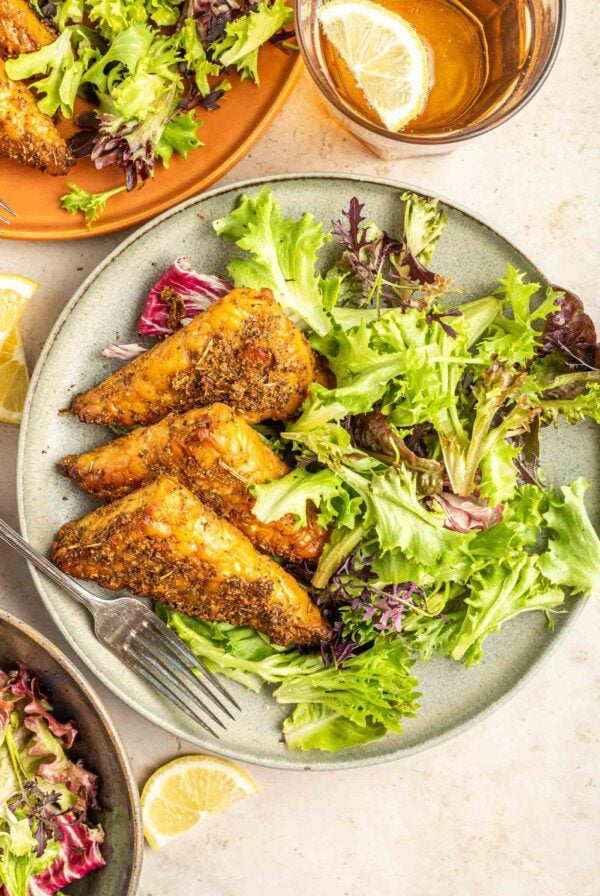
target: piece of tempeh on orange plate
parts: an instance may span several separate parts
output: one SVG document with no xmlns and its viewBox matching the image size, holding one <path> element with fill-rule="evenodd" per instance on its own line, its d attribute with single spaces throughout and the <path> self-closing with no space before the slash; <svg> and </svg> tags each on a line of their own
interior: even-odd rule
<svg viewBox="0 0 600 896">
<path fill-rule="evenodd" d="M 318 524 L 314 507 L 307 507 L 307 524 L 299 526 L 296 516 L 290 514 L 270 523 L 262 523 L 252 511 L 255 502 L 249 486 L 281 478 L 289 472 L 289 468 L 262 440 L 258 433 L 227 405 L 216 403 L 206 407 L 168 416 L 153 426 L 136 428 L 130 433 L 79 456 L 69 454 L 58 467 L 88 492 L 103 501 L 115 500 L 148 483 L 161 474 L 171 475 L 188 488 L 209 507 L 238 527 L 260 550 L 292 560 L 315 559 L 320 556 L 328 536 L 328 531 Z"/>
<path fill-rule="evenodd" d="M 251 626 L 279 645 L 313 645 L 330 635 L 330 627 L 304 589 L 272 559 L 257 552 L 246 536 L 203 504 L 188 489 L 163 475 L 154 482 L 61 528 L 53 545 L 52 560 L 63 570 L 76 578 L 92 580 L 111 590 L 127 589 L 134 594 L 155 599 L 180 612 L 205 620 Z"/>
<path fill-rule="evenodd" d="M 30 53 L 38 50 L 42 47 L 54 42 L 59 36 L 49 23 L 40 19 L 30 3 L 25 0 L 0 0 L 0 58 L 14 58 L 23 53 Z"/>
<path fill-rule="evenodd" d="M 286 420 L 296 415 L 307 396 L 310 383 L 322 376 L 315 354 L 305 337 L 285 314 L 271 291 L 239 288 L 218 300 L 188 324 L 131 361 L 95 387 L 75 397 L 71 405 L 72 412 L 84 422 L 112 425 L 147 425 L 157 422 L 169 413 L 220 402 L 235 407 L 250 423 L 267 419 Z"/>
<path fill-rule="evenodd" d="M 0 58 L 0 155 L 21 163 L 38 169 L 53 176 L 66 174 L 74 162 L 72 155 L 64 138 L 58 131 L 50 117 L 41 112 L 33 94 L 22 81 L 11 81 L 6 71 L 4 62 Z"/>
</svg>

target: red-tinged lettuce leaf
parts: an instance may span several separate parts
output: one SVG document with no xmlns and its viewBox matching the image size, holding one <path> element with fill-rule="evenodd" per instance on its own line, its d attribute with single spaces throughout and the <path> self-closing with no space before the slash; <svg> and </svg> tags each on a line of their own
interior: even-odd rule
<svg viewBox="0 0 600 896">
<path fill-rule="evenodd" d="M 404 466 L 416 473 L 417 491 L 421 494 L 434 494 L 442 490 L 443 474 L 443 465 L 438 461 L 418 455 L 410 449 L 388 421 L 378 407 L 369 412 L 352 417 L 349 424 L 353 442 L 356 446 L 386 463 L 398 466 Z"/>
<path fill-rule="evenodd" d="M 433 499 L 445 513 L 444 527 L 453 531 L 465 534 L 472 530 L 485 530 L 499 523 L 502 519 L 504 507 L 501 503 L 494 507 L 488 506 L 486 501 L 474 495 L 467 497 L 458 496 L 446 491 L 433 497 Z"/>
<path fill-rule="evenodd" d="M 52 706 L 39 688 L 37 679 L 20 663 L 19 668 L 7 674 L 0 671 L 0 725 L 6 724 L 12 711 L 18 708 L 24 715 L 23 723 L 28 730 L 35 731 L 39 720 L 43 720 L 46 724 L 53 737 L 57 739 L 63 749 L 70 749 L 77 735 L 77 729 L 74 722 L 60 723 L 53 714 Z"/>
<path fill-rule="evenodd" d="M 19 669 L 7 674 L 0 672 L 0 720 L 18 709 L 24 727 L 33 735 L 25 748 L 29 756 L 40 761 L 35 775 L 51 783 L 63 784 L 79 798 L 79 808 L 86 809 L 94 804 L 97 790 L 97 776 L 86 770 L 81 763 L 73 763 L 64 752 L 73 745 L 78 733 L 74 722 L 61 723 L 53 714 L 52 706 L 40 689 L 36 678 L 20 664 Z"/>
<path fill-rule="evenodd" d="M 101 853 L 101 846 L 104 840 L 104 833 L 101 827 L 89 827 L 82 823 L 77 823 L 74 816 L 63 816 L 58 825 L 61 835 L 59 856 L 47 870 L 35 878 L 34 890 L 35 896 L 52 896 L 74 881 L 82 879 L 89 873 L 104 865 L 105 861 Z"/>
<path fill-rule="evenodd" d="M 367 220 L 363 214 L 364 205 L 355 197 L 351 198 L 348 210 L 343 212 L 344 220 L 333 221 L 332 232 L 340 241 L 344 252 L 338 269 L 352 274 L 350 281 L 344 282 L 340 304 L 373 307 L 404 307 L 412 305 L 424 309 L 429 309 L 434 298 L 448 290 L 451 282 L 428 268 L 436 244 L 444 229 L 446 222 L 444 212 L 437 209 L 437 200 L 428 200 L 411 193 L 404 193 L 401 198 L 405 205 L 403 242 L 390 238 L 388 234 Z M 460 310 L 452 309 L 435 314 L 435 318 L 450 336 L 456 336 L 456 331 L 441 319 L 448 316 L 460 316 Z"/>
<path fill-rule="evenodd" d="M 332 233 L 339 239 L 343 252 L 340 268 L 352 273 L 356 288 L 348 289 L 344 303 L 360 307 L 373 298 L 378 281 L 382 278 L 387 282 L 391 277 L 390 270 L 391 256 L 401 251 L 401 244 L 391 238 L 381 229 L 368 223 L 363 213 L 364 203 L 360 203 L 357 197 L 352 197 L 347 211 L 341 213 L 346 220 L 332 221 Z M 380 297 L 386 305 L 395 305 L 401 303 L 387 284 L 382 288 Z"/>
<path fill-rule="evenodd" d="M 34 737 L 28 751 L 30 756 L 42 760 L 37 770 L 36 775 L 51 784 L 63 784 L 73 794 L 78 798 L 77 810 L 86 810 L 95 804 L 98 784 L 97 776 L 84 768 L 82 762 L 73 762 L 67 756 L 59 739 L 52 734 L 42 717 L 38 716 L 27 720 L 27 727 L 33 733 Z"/>
<path fill-rule="evenodd" d="M 205 48 L 208 49 L 212 43 L 224 37 L 227 24 L 248 13 L 258 4 L 259 0 L 186 0 L 181 8 L 180 21 L 180 26 L 186 19 L 193 18 L 196 23 L 198 34 Z"/>
<path fill-rule="evenodd" d="M 193 269 L 188 259 L 183 255 L 173 263 L 151 289 L 144 309 L 138 323 L 138 334 L 159 338 L 169 335 L 176 329 L 188 323 L 197 314 L 206 309 L 215 301 L 231 291 L 233 285 L 213 275 L 202 274 Z"/>
<path fill-rule="evenodd" d="M 568 368 L 575 370 L 591 370 L 600 368 L 600 346 L 593 321 L 585 311 L 581 299 L 575 294 L 566 291 L 554 301 L 558 308 L 547 316 L 543 330 L 541 347 L 539 353 L 543 355 L 558 353 Z"/>
</svg>

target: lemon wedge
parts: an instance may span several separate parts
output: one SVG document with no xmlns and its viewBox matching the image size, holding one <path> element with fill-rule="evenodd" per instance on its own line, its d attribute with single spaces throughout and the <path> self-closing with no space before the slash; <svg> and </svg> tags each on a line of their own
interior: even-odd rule
<svg viewBox="0 0 600 896">
<path fill-rule="evenodd" d="M 423 41 L 413 27 L 399 15 L 368 0 L 332 0 L 319 7 L 318 18 L 325 35 L 338 52 L 350 70 L 365 97 L 390 132 L 398 132 L 422 111 L 430 86 L 427 50 Z"/>
<path fill-rule="evenodd" d="M 29 381 L 20 327 L 20 319 L 27 303 L 39 286 L 36 282 L 18 275 L 0 274 L 0 422 L 16 424 L 20 423 Z"/>
<path fill-rule="evenodd" d="M 195 755 L 177 759 L 161 767 L 149 779 L 142 790 L 141 803 L 145 837 L 152 849 L 158 849 L 195 826 L 209 816 L 220 814 L 236 802 L 258 791 L 258 787 L 251 776 L 235 764 L 216 758 L 203 755 Z"/>
</svg>

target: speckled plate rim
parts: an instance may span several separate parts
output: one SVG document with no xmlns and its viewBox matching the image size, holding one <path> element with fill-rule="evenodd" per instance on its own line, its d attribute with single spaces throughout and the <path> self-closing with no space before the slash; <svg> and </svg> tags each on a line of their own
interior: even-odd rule
<svg viewBox="0 0 600 896">
<path fill-rule="evenodd" d="M 32 375 L 19 436 L 17 464 L 17 500 L 19 521 L 23 537 L 27 538 L 24 498 L 25 446 L 30 410 L 34 400 L 37 384 L 49 355 L 66 320 L 96 278 L 127 248 L 165 220 L 194 205 L 228 192 L 237 193 L 269 183 L 310 180 L 334 180 L 374 184 L 398 191 L 409 190 L 427 198 L 435 198 L 488 229 L 522 256 L 545 282 L 550 282 L 538 265 L 519 249 L 513 241 L 472 210 L 445 197 L 409 183 L 400 183 L 392 179 L 373 177 L 352 173 L 309 172 L 309 173 L 271 175 L 246 180 L 212 189 L 178 204 L 139 228 L 121 243 L 99 263 L 78 288 L 59 316 L 46 341 Z M 316 765 L 282 760 L 272 761 L 247 751 L 216 747 L 213 751 L 229 758 L 261 766 L 299 771 L 333 771 L 382 764 L 404 758 L 434 747 L 457 736 L 485 719 L 506 703 L 527 684 L 562 642 L 585 607 L 586 601 L 581 601 L 571 609 L 561 630 L 555 634 L 518 682 L 483 709 L 475 712 L 437 736 L 391 754 L 360 759 L 323 761 Z M 168 732 L 206 750 L 206 742 L 182 731 L 152 711 L 142 708 L 110 678 L 98 669 L 66 627 L 45 591 L 42 577 L 32 565 L 28 563 L 35 587 L 54 621 L 77 654 L 105 686 L 133 710 Z"/>
<path fill-rule="evenodd" d="M 45 650 L 65 671 L 76 684 L 93 706 L 95 711 L 108 732 L 115 749 L 115 753 L 123 773 L 127 788 L 128 799 L 131 806 L 134 831 L 132 866 L 132 872 L 126 896 L 136 896 L 142 868 L 144 847 L 143 827 L 138 787 L 124 742 L 101 699 L 73 662 L 51 641 L 31 626 L 8 612 L 0 609 L 0 621 L 5 622 L 21 632 Z"/>
</svg>

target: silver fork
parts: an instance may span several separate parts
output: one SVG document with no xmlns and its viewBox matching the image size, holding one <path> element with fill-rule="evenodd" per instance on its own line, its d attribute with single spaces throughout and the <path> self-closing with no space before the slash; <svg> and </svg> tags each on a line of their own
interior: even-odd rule
<svg viewBox="0 0 600 896">
<path fill-rule="evenodd" d="M 226 725 L 206 703 L 205 696 L 233 721 L 235 716 L 214 691 L 218 692 L 240 711 L 240 706 L 214 675 L 148 607 L 133 597 L 106 599 L 99 598 L 57 567 L 27 542 L 4 521 L 0 519 L 0 538 L 87 608 L 93 617 L 95 634 L 99 641 L 120 659 L 213 736 L 219 737 L 204 718 L 207 717 L 222 728 Z M 202 670 L 202 680 L 194 673 Z"/>
<path fill-rule="evenodd" d="M 0 199 L 0 209 L 5 211 L 5 212 L 14 217 L 17 217 L 17 213 L 6 203 Z M 4 217 L 0 213 L 0 219 L 3 223 L 8 224 L 12 223 L 9 219 Z"/>
</svg>

